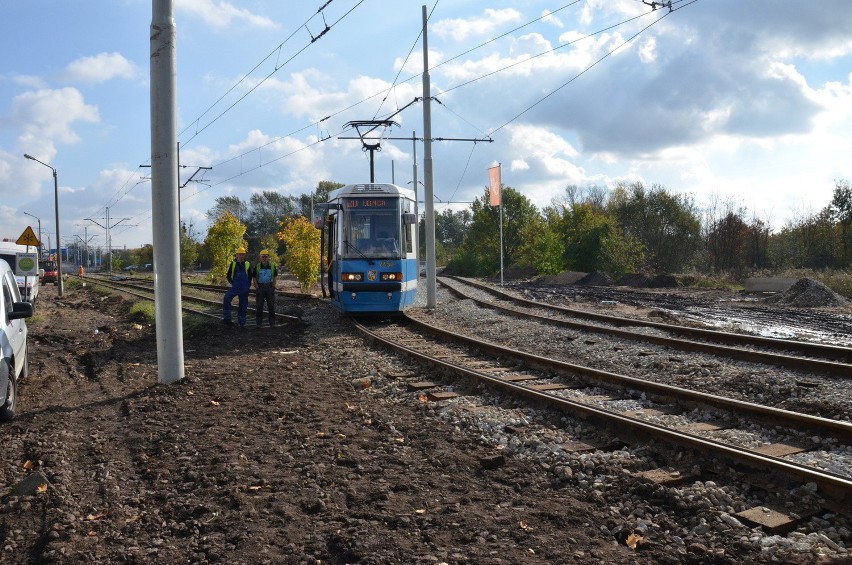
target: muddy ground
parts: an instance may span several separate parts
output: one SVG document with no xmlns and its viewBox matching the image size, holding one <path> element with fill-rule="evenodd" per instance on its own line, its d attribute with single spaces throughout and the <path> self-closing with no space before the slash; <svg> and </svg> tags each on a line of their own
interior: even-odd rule
<svg viewBox="0 0 852 565">
<path fill-rule="evenodd" d="M 690 547 L 674 553 L 670 541 L 677 523 L 659 523 L 635 551 L 609 533 L 623 530 L 623 524 L 589 491 L 561 481 L 532 461 L 509 459 L 493 468 L 492 449 L 479 443 L 475 434 L 438 420 L 423 401 L 400 405 L 369 393 L 371 379 L 416 374 L 418 370 L 387 354 L 370 350 L 324 302 L 304 303 L 304 322 L 273 328 L 241 330 L 210 321 L 185 337 L 186 378 L 178 384 L 158 384 L 155 328 L 128 316 L 130 301 L 69 285 L 60 300 L 53 287 L 45 287 L 30 327 L 30 375 L 20 388 L 19 413 L 13 422 L 2 425 L 3 447 L 0 453 L 0 563 L 18 563 L 726 563 L 762 562 L 760 550 L 735 541 L 719 547 Z M 625 488 L 642 488 L 626 480 Z"/>
</svg>

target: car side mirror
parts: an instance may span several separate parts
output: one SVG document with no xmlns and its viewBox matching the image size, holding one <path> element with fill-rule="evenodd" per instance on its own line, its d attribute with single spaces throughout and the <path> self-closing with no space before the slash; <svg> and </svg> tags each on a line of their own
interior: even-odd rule
<svg viewBox="0 0 852 565">
<path fill-rule="evenodd" d="M 403 224 L 406 225 L 413 225 L 417 223 L 416 216 L 414 213 L 403 213 L 402 216 Z"/>
<path fill-rule="evenodd" d="M 44 277 L 45 271 L 44 269 L 39 269 L 38 274 L 39 278 Z"/>
<path fill-rule="evenodd" d="M 7 315 L 10 320 L 18 319 L 33 317 L 33 305 L 28 302 L 14 302 L 12 311 Z"/>
</svg>

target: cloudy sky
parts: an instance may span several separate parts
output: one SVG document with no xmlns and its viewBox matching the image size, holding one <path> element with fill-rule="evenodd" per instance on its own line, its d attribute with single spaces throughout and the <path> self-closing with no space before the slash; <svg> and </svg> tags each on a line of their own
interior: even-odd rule
<svg viewBox="0 0 852 565">
<path fill-rule="evenodd" d="M 453 201 L 456 208 L 483 194 L 489 165 L 502 163 L 504 181 L 542 208 L 570 184 L 608 186 L 633 180 L 692 195 L 700 206 L 731 200 L 777 227 L 828 205 L 836 180 L 852 179 L 852 8 L 846 0 L 747 2 L 740 0 L 675 0 L 670 8 L 636 0 L 429 0 L 428 46 L 432 93 L 432 137 L 493 141 L 436 141 L 433 145 L 436 210 Z M 182 170 L 181 217 L 204 233 L 214 198 L 269 190 L 296 195 L 309 192 L 323 179 L 347 183 L 369 181 L 369 159 L 347 122 L 391 118 L 400 125 L 383 132 L 388 137 L 423 137 L 422 75 L 422 0 L 175 0 L 178 82 L 178 125 Z M 22 156 L 26 152 L 58 169 L 62 240 L 88 237 L 93 245 L 104 245 L 104 226 L 108 212 L 115 247 L 151 243 L 151 186 L 147 178 L 150 149 L 149 42 L 152 2 L 145 0 L 32 0 L 3 3 L 0 35 L 0 236 L 14 238 L 35 221 L 23 211 L 41 218 L 43 239 L 55 233 L 52 171 Z M 412 186 L 413 142 L 385 139 L 376 158 L 376 181 Z M 416 146 L 422 180 L 423 143 Z"/>
</svg>

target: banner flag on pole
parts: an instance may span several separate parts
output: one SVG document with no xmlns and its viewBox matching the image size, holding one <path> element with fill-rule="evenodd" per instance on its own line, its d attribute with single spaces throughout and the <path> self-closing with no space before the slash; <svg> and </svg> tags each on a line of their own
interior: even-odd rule
<svg viewBox="0 0 852 565">
<path fill-rule="evenodd" d="M 488 170 L 489 178 L 489 202 L 490 206 L 500 206 L 501 202 L 501 167 L 499 163 L 498 165 L 490 167 Z"/>
</svg>

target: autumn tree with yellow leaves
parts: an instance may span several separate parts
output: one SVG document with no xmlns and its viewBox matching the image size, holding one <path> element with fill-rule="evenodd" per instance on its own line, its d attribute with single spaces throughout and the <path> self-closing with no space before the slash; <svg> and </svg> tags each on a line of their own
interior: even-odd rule
<svg viewBox="0 0 852 565">
<path fill-rule="evenodd" d="M 237 249 L 246 245 L 244 238 L 247 226 L 239 221 L 231 212 L 224 212 L 209 229 L 205 241 L 210 253 L 212 261 L 211 271 L 215 280 L 224 277 Z"/>
<path fill-rule="evenodd" d="M 308 293 L 319 275 L 321 236 L 320 232 L 306 217 L 287 218 L 279 224 L 281 229 L 278 233 L 278 238 L 285 244 L 284 261 L 288 269 L 298 279 L 302 293 Z"/>
</svg>

